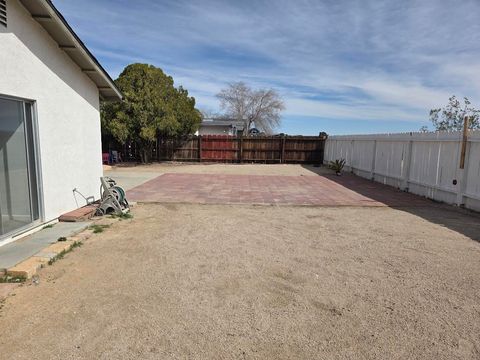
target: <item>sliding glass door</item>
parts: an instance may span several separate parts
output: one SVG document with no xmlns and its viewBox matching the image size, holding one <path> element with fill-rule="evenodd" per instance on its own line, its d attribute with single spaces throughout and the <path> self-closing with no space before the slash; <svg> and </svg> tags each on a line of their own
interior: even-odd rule
<svg viewBox="0 0 480 360">
<path fill-rule="evenodd" d="M 35 160 L 32 111 L 32 103 L 0 97 L 0 239 L 8 234 L 12 234 L 25 228 L 39 218 L 39 208 Z"/>
</svg>

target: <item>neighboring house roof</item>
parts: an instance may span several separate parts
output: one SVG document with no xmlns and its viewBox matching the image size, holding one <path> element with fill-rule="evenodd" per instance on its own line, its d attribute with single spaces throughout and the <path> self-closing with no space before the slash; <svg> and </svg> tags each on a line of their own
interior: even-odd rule
<svg viewBox="0 0 480 360">
<path fill-rule="evenodd" d="M 233 127 L 234 126 L 238 129 L 240 130 L 244 128 L 244 123 L 241 121 L 224 119 L 220 120 L 214 119 L 204 119 L 201 124 L 202 128 L 204 126 L 208 127 L 209 126 L 229 126 Z"/>
<path fill-rule="evenodd" d="M 64 51 L 97 86 L 99 91 L 100 96 L 103 100 L 112 101 L 122 100 L 123 96 L 121 92 L 117 87 L 112 79 L 98 61 L 86 47 L 67 22 L 50 0 L 20 0 L 24 7 L 30 12 L 32 16 L 49 34 L 58 44 L 60 48 Z"/>
</svg>

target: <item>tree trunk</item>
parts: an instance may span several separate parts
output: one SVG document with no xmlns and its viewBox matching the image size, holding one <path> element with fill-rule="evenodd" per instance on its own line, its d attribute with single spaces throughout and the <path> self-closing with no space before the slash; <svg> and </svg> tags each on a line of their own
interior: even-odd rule
<svg viewBox="0 0 480 360">
<path fill-rule="evenodd" d="M 248 120 L 245 123 L 243 133 L 246 137 L 247 136 L 249 135 L 249 131 L 252 123 L 252 121 Z"/>
<path fill-rule="evenodd" d="M 140 157 L 140 161 L 143 165 L 144 164 L 148 163 L 149 159 L 149 154 L 148 147 L 146 144 L 142 143 L 138 143 Z"/>
</svg>

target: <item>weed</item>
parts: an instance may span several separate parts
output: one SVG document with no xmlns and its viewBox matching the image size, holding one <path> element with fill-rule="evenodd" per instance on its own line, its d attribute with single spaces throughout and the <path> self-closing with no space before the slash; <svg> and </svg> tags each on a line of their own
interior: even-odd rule
<svg viewBox="0 0 480 360">
<path fill-rule="evenodd" d="M 49 260 L 48 264 L 51 265 L 55 262 L 61 259 L 68 253 L 72 251 L 76 248 L 81 246 L 84 244 L 80 241 L 74 241 L 74 242 L 69 249 L 63 250 L 51 259 Z"/>
<path fill-rule="evenodd" d="M 125 219 L 129 219 L 133 218 L 133 215 L 129 212 L 127 213 L 122 213 L 118 215 L 119 214 L 112 214 L 111 213 L 110 218 L 119 218 L 121 220 Z"/>
<path fill-rule="evenodd" d="M 334 171 L 335 171 L 337 175 L 340 175 L 345 165 L 346 161 L 345 159 L 337 159 L 337 160 L 329 162 L 329 168 Z"/>
<path fill-rule="evenodd" d="M 42 229 L 47 229 L 55 227 L 54 226 L 54 224 L 47 224 L 49 225 L 45 225 Z"/>
<path fill-rule="evenodd" d="M 15 276 L 3 275 L 5 276 L 0 276 L 0 283 L 16 283 L 25 282 L 26 280 L 26 278 L 22 276 Z"/>
<path fill-rule="evenodd" d="M 100 225 L 96 224 L 89 227 L 90 230 L 93 230 L 93 233 L 99 233 L 103 232 L 106 228 L 110 227 L 110 225 Z"/>
</svg>

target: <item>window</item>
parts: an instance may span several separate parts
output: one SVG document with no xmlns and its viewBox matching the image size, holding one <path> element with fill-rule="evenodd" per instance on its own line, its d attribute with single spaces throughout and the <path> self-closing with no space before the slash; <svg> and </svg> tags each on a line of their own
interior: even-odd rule
<svg viewBox="0 0 480 360">
<path fill-rule="evenodd" d="M 7 15 L 6 0 L 0 0 L 0 25 L 7 26 Z"/>
</svg>

